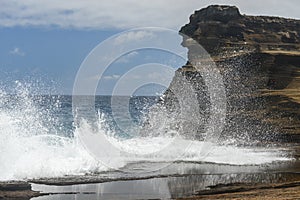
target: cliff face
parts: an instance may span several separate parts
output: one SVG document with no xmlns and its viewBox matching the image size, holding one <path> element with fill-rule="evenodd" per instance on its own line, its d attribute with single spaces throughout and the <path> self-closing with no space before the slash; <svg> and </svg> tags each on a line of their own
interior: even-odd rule
<svg viewBox="0 0 300 200">
<path fill-rule="evenodd" d="M 226 89 L 227 101 L 227 121 L 224 132 L 225 137 L 229 136 L 240 137 L 244 142 L 246 138 L 255 138 L 261 141 L 268 139 L 272 140 L 281 139 L 285 139 L 289 141 L 299 141 L 300 131 L 300 21 L 297 20 L 263 16 L 251 16 L 241 15 L 237 7 L 231 6 L 222 6 L 215 5 L 196 11 L 190 17 L 190 22 L 181 28 L 180 33 L 184 34 L 182 45 L 189 49 L 189 60 L 193 59 L 193 50 L 192 45 L 188 36 L 192 38 L 205 48 L 215 62 L 223 77 Z M 178 70 L 177 74 L 182 74 L 190 80 L 199 93 L 199 105 L 203 104 L 203 88 L 205 88 L 202 78 L 196 70 L 188 62 L 187 65 Z M 172 85 L 178 85 L 175 75 Z M 171 96 L 168 92 L 166 96 Z M 210 103 L 206 103 L 208 108 Z"/>
</svg>

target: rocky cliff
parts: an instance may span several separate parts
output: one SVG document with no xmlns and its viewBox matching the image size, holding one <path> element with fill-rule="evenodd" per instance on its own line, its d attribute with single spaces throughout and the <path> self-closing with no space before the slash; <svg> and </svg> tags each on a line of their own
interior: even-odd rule
<svg viewBox="0 0 300 200">
<path fill-rule="evenodd" d="M 227 113 L 225 130 L 223 132 L 224 137 L 234 136 L 242 141 L 253 139 L 260 141 L 272 141 L 280 139 L 287 141 L 299 141 L 300 131 L 300 20 L 288 19 L 276 17 L 260 16 L 247 16 L 240 13 L 237 7 L 231 6 L 225 6 L 213 5 L 197 11 L 190 16 L 190 22 L 181 28 L 180 32 L 183 37 L 182 45 L 189 49 L 189 60 L 193 59 L 193 50 L 190 37 L 196 41 L 206 49 L 222 74 L 226 88 L 227 102 Z M 205 104 L 209 107 L 205 97 L 205 85 L 200 75 L 190 63 L 178 70 L 171 85 L 176 85 L 180 84 L 176 78 L 179 74 L 185 76 L 194 86 L 198 92 L 199 105 Z M 166 95 L 170 97 L 171 93 L 167 91 Z"/>
</svg>

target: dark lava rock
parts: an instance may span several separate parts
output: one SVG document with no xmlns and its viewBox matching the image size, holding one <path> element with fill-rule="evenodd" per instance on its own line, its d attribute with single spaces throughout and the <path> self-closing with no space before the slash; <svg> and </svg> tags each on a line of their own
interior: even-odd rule
<svg viewBox="0 0 300 200">
<path fill-rule="evenodd" d="M 191 23 L 197 23 L 203 21 L 218 21 L 224 23 L 228 23 L 229 21 L 241 18 L 241 15 L 237 7 L 233 6 L 225 6 L 217 5 L 213 5 L 211 6 L 210 6 L 205 9 L 200 10 L 195 12 L 190 18 Z"/>
<path fill-rule="evenodd" d="M 40 195 L 40 193 L 31 190 L 31 186 L 30 183 L 22 181 L 9 181 L 5 182 L 0 182 L 0 199 L 9 199 L 14 200 L 12 199 L 25 200 L 33 198 L 31 197 L 36 197 Z"/>
</svg>

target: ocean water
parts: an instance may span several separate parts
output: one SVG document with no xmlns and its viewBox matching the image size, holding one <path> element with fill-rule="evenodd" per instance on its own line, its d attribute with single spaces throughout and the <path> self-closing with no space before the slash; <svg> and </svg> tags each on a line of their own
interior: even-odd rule
<svg viewBox="0 0 300 200">
<path fill-rule="evenodd" d="M 261 165 L 276 162 L 284 162 L 293 159 L 284 153 L 284 150 L 272 147 L 246 147 L 234 145 L 221 145 L 217 142 L 207 142 L 193 138 L 183 137 L 185 133 L 179 133 L 178 120 L 175 115 L 157 106 L 160 97 L 130 97 L 129 105 L 124 104 L 126 97 L 118 97 L 115 102 L 116 108 L 121 110 L 113 115 L 110 96 L 96 96 L 95 101 L 96 118 L 89 118 L 88 113 L 83 121 L 76 123 L 76 114 L 72 109 L 72 96 L 56 95 L 32 95 L 29 87 L 19 83 L 13 93 L 8 93 L 0 87 L 0 180 L 17 180 L 48 177 L 59 177 L 67 175 L 83 175 L 104 172 L 109 170 L 126 169 L 134 163 L 140 163 L 139 170 L 149 170 L 146 163 L 166 163 L 171 164 L 175 161 L 180 162 L 192 162 L 234 165 Z M 124 152 L 116 162 L 112 164 L 114 169 L 94 157 L 81 141 L 80 135 L 96 132 L 102 132 L 112 144 Z M 128 109 L 132 121 L 129 123 L 123 111 L 122 106 Z M 152 153 L 168 147 L 168 151 L 164 151 L 158 156 Z M 203 149 L 209 147 L 209 152 L 203 155 Z M 102 141 L 98 141 L 100 148 Z M 182 146 L 189 147 L 183 150 Z"/>
</svg>

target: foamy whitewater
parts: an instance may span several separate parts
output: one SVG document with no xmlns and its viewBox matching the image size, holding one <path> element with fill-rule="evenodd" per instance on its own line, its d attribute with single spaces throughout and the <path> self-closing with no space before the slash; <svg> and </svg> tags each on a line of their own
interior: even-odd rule
<svg viewBox="0 0 300 200">
<path fill-rule="evenodd" d="M 46 98 L 54 98 L 51 96 L 36 97 L 29 95 L 29 89 L 17 82 L 16 95 L 10 95 L 5 92 L 0 90 L 0 180 L 15 180 L 45 177 L 54 177 L 68 175 L 81 175 L 109 170 L 109 168 L 96 160 L 86 149 L 79 139 L 79 135 L 90 133 L 93 131 L 89 126 L 83 124 L 73 129 L 67 128 L 56 119 L 62 116 L 67 120 L 73 120 L 67 115 L 64 114 L 64 108 L 58 97 L 54 102 L 52 106 L 45 106 L 42 101 Z M 174 144 L 170 146 L 175 139 L 169 135 L 161 135 L 149 137 L 136 137 L 122 138 L 114 137 L 115 134 L 113 129 L 108 129 L 106 121 L 105 115 L 100 115 L 98 130 L 103 132 L 111 143 L 125 152 L 131 152 L 131 154 L 121 154 L 122 162 L 117 163 L 117 167 L 122 168 L 128 163 L 145 161 L 157 162 L 182 161 L 210 162 L 215 163 L 237 165 L 256 165 L 278 161 L 287 161 L 291 159 L 286 157 L 283 152 L 279 150 L 258 148 L 253 149 L 233 146 L 220 146 L 216 144 L 177 138 Z M 149 154 L 165 147 L 168 146 L 168 150 L 163 153 L 161 157 L 156 157 Z M 210 146 L 210 152 L 203 156 L 203 148 Z M 181 146 L 187 146 L 183 153 Z M 156 127 L 157 131 L 163 127 Z M 65 134 L 72 131 L 71 135 Z M 59 117 L 55 118 L 55 112 Z M 158 119 L 162 121 L 165 119 Z M 101 147 L 101 140 L 99 144 Z"/>
</svg>

